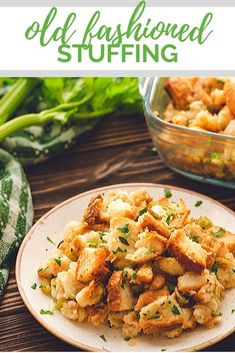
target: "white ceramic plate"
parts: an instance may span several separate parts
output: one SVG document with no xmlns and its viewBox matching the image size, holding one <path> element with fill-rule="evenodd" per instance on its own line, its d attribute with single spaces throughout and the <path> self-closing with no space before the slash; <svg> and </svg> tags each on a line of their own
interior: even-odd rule
<svg viewBox="0 0 235 353">
<path fill-rule="evenodd" d="M 110 190 L 120 189 L 130 192 L 138 188 L 146 188 L 154 198 L 159 198 L 163 196 L 164 185 L 135 183 L 137 184 L 123 184 L 106 187 L 89 191 L 74 197 L 64 202 L 53 209 L 40 219 L 30 231 L 24 240 L 18 254 L 16 265 L 16 275 L 18 287 L 23 300 L 28 309 L 40 324 L 53 334 L 68 343 L 85 350 L 132 351 L 161 351 L 161 349 L 167 349 L 167 351 L 190 351 L 202 349 L 219 341 L 235 331 L 235 314 L 230 313 L 235 306 L 235 289 L 227 291 L 220 310 L 223 314 L 222 323 L 212 329 L 198 328 L 191 332 L 186 332 L 176 339 L 168 339 L 156 336 L 154 337 L 147 336 L 143 337 L 137 337 L 135 346 L 130 346 L 123 338 L 120 332 L 115 329 L 111 329 L 106 326 L 94 327 L 90 324 L 76 323 L 65 318 L 60 312 L 55 310 L 53 315 L 40 315 L 40 309 L 52 309 L 52 300 L 47 296 L 42 293 L 40 289 L 32 290 L 31 285 L 35 283 L 39 283 L 37 276 L 37 269 L 41 263 L 55 247 L 54 245 L 47 240 L 47 235 L 57 244 L 61 241 L 63 234 L 63 230 L 66 223 L 72 220 L 76 220 L 80 218 L 91 197 L 98 192 L 106 192 Z M 234 213 L 223 205 L 205 196 L 187 190 L 169 186 L 173 195 L 172 200 L 176 201 L 180 198 L 184 199 L 191 210 L 191 214 L 196 217 L 203 215 L 207 215 L 215 223 L 235 233 Z M 197 200 L 202 200 L 203 202 L 199 208 L 194 206 Z M 104 342 L 99 335 L 105 335 L 107 342 Z"/>
</svg>

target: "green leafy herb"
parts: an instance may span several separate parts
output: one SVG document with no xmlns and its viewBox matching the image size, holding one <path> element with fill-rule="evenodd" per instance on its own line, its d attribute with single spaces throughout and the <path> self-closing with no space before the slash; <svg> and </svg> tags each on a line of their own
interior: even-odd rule
<svg viewBox="0 0 235 353">
<path fill-rule="evenodd" d="M 164 188 L 164 194 L 166 198 L 168 198 L 172 197 L 172 193 L 170 189 L 168 188 Z"/>
<path fill-rule="evenodd" d="M 129 228 L 129 224 L 125 224 L 123 227 L 119 227 L 117 228 L 118 230 L 119 231 L 125 235 L 126 236 L 128 236 L 130 232 Z"/>
<path fill-rule="evenodd" d="M 133 280 L 137 279 L 137 273 L 134 272 L 131 277 L 133 278 L 131 279 L 135 279 Z"/>
<path fill-rule="evenodd" d="M 199 200 L 195 203 L 195 207 L 199 207 L 203 202 L 204 201 Z"/>
<path fill-rule="evenodd" d="M 166 223 L 169 225 L 173 217 L 172 213 L 171 215 L 170 213 L 166 218 Z"/>
<path fill-rule="evenodd" d="M 106 240 L 104 239 L 105 233 L 102 231 L 98 231 L 99 236 L 102 242 L 105 243 L 106 243 Z"/>
<path fill-rule="evenodd" d="M 125 249 L 118 247 L 115 252 L 113 249 L 113 252 L 112 250 L 113 254 L 117 254 L 118 252 L 122 253 L 126 253 L 127 251 L 127 249 Z"/>
<path fill-rule="evenodd" d="M 231 312 L 232 315 L 235 311 L 235 309 L 232 309 Z"/>
<path fill-rule="evenodd" d="M 128 336 L 124 337 L 125 342 L 126 341 L 128 341 L 132 338 Z"/>
<path fill-rule="evenodd" d="M 147 207 L 146 207 L 142 209 L 141 209 L 139 213 L 139 217 L 140 216 L 147 212 Z"/>
<path fill-rule="evenodd" d="M 61 265 L 61 259 L 59 258 L 54 258 L 54 260 L 60 267 Z"/>
<path fill-rule="evenodd" d="M 163 352 L 167 350 L 167 348 L 162 348 L 161 351 Z"/>
<path fill-rule="evenodd" d="M 180 315 L 180 311 L 178 309 L 176 305 L 174 305 L 171 310 L 174 315 Z"/>
<path fill-rule="evenodd" d="M 215 261 L 211 269 L 211 271 L 215 273 L 216 274 L 217 274 L 218 268 L 218 264 L 219 266 L 218 261 Z"/>
<path fill-rule="evenodd" d="M 47 235 L 47 240 L 54 245 L 56 245 L 52 239 L 48 236 Z"/>
<path fill-rule="evenodd" d="M 98 336 L 105 342 L 107 342 L 105 336 L 103 335 Z"/>
<path fill-rule="evenodd" d="M 232 269 L 232 272 L 235 273 L 235 269 Z"/>
<path fill-rule="evenodd" d="M 30 287 L 34 290 L 37 288 L 37 284 L 35 283 Z"/>
<path fill-rule="evenodd" d="M 199 237 L 198 235 L 194 235 L 192 238 L 191 236 L 191 240 L 194 242 L 198 243 Z"/>
<path fill-rule="evenodd" d="M 126 238 L 120 236 L 119 238 L 120 242 L 124 244 L 125 245 L 129 246 L 130 245 Z"/>
<path fill-rule="evenodd" d="M 170 282 L 167 282 L 167 286 L 170 292 L 171 295 L 173 293 L 175 289 L 175 285 Z"/>
<path fill-rule="evenodd" d="M 122 276 L 122 280 L 120 286 L 124 289 L 126 283 L 127 275 L 128 277 L 128 272 L 127 271 L 123 271 Z"/>
<path fill-rule="evenodd" d="M 224 231 L 225 230 L 221 228 L 217 231 L 212 233 L 213 236 L 219 238 L 217 237 L 221 237 L 223 235 Z"/>
<path fill-rule="evenodd" d="M 47 310 L 41 309 L 40 312 L 41 315 L 53 315 L 53 312 L 49 310 Z"/>
</svg>

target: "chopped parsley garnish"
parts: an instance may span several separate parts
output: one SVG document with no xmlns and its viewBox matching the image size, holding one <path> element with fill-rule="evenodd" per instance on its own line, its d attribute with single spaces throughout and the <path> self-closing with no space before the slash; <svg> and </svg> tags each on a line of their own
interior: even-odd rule
<svg viewBox="0 0 235 353">
<path fill-rule="evenodd" d="M 142 209 L 141 209 L 139 213 L 139 217 L 140 216 L 147 212 L 147 207 L 146 207 Z"/>
<path fill-rule="evenodd" d="M 175 285 L 169 282 L 167 284 L 168 289 L 170 292 L 171 295 L 173 293 L 175 289 Z"/>
<path fill-rule="evenodd" d="M 124 244 L 125 245 L 129 246 L 130 245 L 126 238 L 120 236 L 119 238 L 120 242 Z"/>
<path fill-rule="evenodd" d="M 219 237 L 223 235 L 224 231 L 224 230 L 225 229 L 221 228 L 217 231 L 212 233 L 213 236 L 218 238 Z"/>
<path fill-rule="evenodd" d="M 128 341 L 132 338 L 128 336 L 124 337 L 125 342 L 126 341 Z"/>
<path fill-rule="evenodd" d="M 170 189 L 168 188 L 164 188 L 164 194 L 166 198 L 170 198 L 172 195 L 172 193 Z"/>
<path fill-rule="evenodd" d="M 53 315 L 53 312 L 49 310 L 47 310 L 41 309 L 40 312 L 41 315 Z"/>
<path fill-rule="evenodd" d="M 167 348 L 162 348 L 161 351 L 163 352 L 167 350 Z"/>
<path fill-rule="evenodd" d="M 112 253 L 113 251 L 113 254 L 117 254 L 118 252 L 125 253 L 127 252 L 127 249 L 125 249 L 118 247 L 115 252 L 113 249 Z"/>
<path fill-rule="evenodd" d="M 35 283 L 30 287 L 34 290 L 37 288 L 37 284 Z"/>
<path fill-rule="evenodd" d="M 235 309 L 232 309 L 231 312 L 232 315 L 235 311 Z"/>
<path fill-rule="evenodd" d="M 131 279 L 137 279 L 137 273 L 133 273 L 131 277 L 133 278 Z"/>
<path fill-rule="evenodd" d="M 48 236 L 47 235 L 47 240 L 54 245 L 56 245 L 54 241 Z"/>
<path fill-rule="evenodd" d="M 124 290 L 124 288 L 126 284 L 126 279 L 128 275 L 128 272 L 127 271 L 123 271 L 122 276 L 122 280 L 120 285 Z"/>
<path fill-rule="evenodd" d="M 199 200 L 195 203 L 195 207 L 199 207 L 203 202 L 204 201 Z"/>
<path fill-rule="evenodd" d="M 124 234 L 126 235 L 124 236 L 128 236 L 130 232 L 129 228 L 129 224 L 125 224 L 123 227 L 119 227 L 117 228 L 118 230 L 119 231 Z"/>
<path fill-rule="evenodd" d="M 198 243 L 199 237 L 198 235 L 194 235 L 191 239 L 192 241 Z"/>
<path fill-rule="evenodd" d="M 104 239 L 105 233 L 102 231 L 98 231 L 99 236 L 102 242 L 106 243 L 106 240 Z"/>
<path fill-rule="evenodd" d="M 166 223 L 169 225 L 173 217 L 172 213 L 171 215 L 170 213 L 166 218 Z"/>
<path fill-rule="evenodd" d="M 180 315 L 180 311 L 178 309 L 176 305 L 174 305 L 171 310 L 174 315 Z"/>
<path fill-rule="evenodd" d="M 220 312 L 215 315 L 219 317 L 220 317 L 224 314 L 221 312 Z"/>
<path fill-rule="evenodd" d="M 211 269 L 211 271 L 215 273 L 216 274 L 217 274 L 218 268 L 218 263 L 219 262 L 215 261 Z"/>
<path fill-rule="evenodd" d="M 105 342 L 107 342 L 105 336 L 103 335 L 98 336 Z"/>
<path fill-rule="evenodd" d="M 235 269 L 232 269 L 232 272 L 235 273 Z"/>
<path fill-rule="evenodd" d="M 60 267 L 61 265 L 61 259 L 59 258 L 54 258 L 54 260 Z"/>
</svg>

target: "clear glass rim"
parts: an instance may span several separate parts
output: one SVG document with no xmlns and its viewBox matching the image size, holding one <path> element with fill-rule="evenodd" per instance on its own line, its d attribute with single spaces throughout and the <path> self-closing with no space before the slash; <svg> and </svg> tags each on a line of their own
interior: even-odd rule
<svg viewBox="0 0 235 353">
<path fill-rule="evenodd" d="M 148 86 L 146 91 L 146 95 L 143 98 L 146 111 L 147 115 L 151 116 L 151 118 L 169 130 L 173 131 L 182 132 L 193 135 L 198 136 L 204 136 L 208 138 L 213 137 L 213 138 L 221 141 L 226 142 L 230 141 L 235 143 L 235 137 L 230 135 L 224 135 L 212 132 L 206 131 L 194 130 L 188 127 L 181 126 L 177 125 L 167 122 L 155 115 L 151 107 L 151 102 L 150 102 L 153 85 L 155 78 L 156 77 L 150 77 L 149 80 Z"/>
</svg>

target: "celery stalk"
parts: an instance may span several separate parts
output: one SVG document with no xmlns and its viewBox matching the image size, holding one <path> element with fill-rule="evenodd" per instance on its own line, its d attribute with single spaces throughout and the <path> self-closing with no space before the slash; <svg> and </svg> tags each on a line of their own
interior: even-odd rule
<svg viewBox="0 0 235 353">
<path fill-rule="evenodd" d="M 10 90 L 4 95 L 0 101 L 0 125 L 3 125 L 10 117 L 13 113 L 21 104 L 26 97 L 36 84 L 39 80 L 30 78 L 31 79 L 23 78 L 19 78 L 14 84 Z"/>
</svg>

